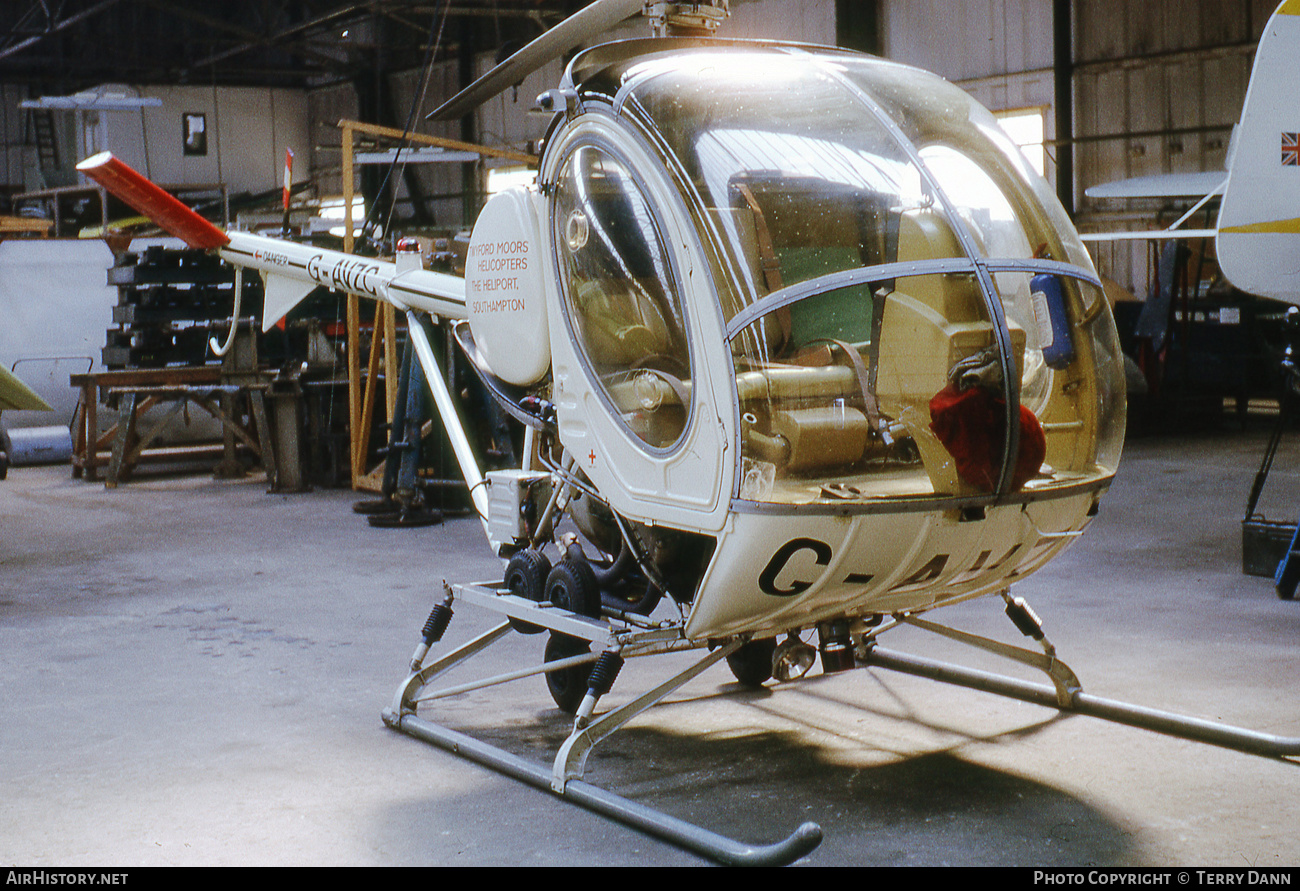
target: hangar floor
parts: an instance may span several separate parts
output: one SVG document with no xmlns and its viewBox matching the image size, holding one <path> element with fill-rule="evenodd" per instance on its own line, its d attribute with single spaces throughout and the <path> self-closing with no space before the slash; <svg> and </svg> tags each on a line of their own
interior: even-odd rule
<svg viewBox="0 0 1300 891">
<path fill-rule="evenodd" d="M 424 529 L 376 530 L 350 511 L 351 491 L 269 496 L 262 481 L 216 482 L 204 477 L 142 479 L 113 490 L 71 479 L 64 468 L 13 468 L 0 493 L 0 862 L 34 866 L 263 865 L 694 865 L 704 861 L 383 727 L 379 713 L 390 702 L 441 580 L 485 579 L 500 571 L 472 518 Z M 744 841 L 773 842 L 807 819 L 821 823 L 827 838 L 801 865 L 1149 865 L 1274 867 L 1300 864 L 1295 828 L 1300 766 L 1174 739 L 880 670 L 863 670 L 743 693 L 725 667 L 715 667 L 595 751 L 587 779 Z M 1090 532 L 1047 569 L 1018 586 L 1089 693 L 1190 713 L 1283 735 L 1300 735 L 1300 603 L 1280 602 L 1267 581 L 1240 572 L 1240 519 L 1268 431 L 1132 440 L 1117 481 Z M 445 703 L 430 719 L 481 733 L 543 759 L 568 728 L 537 677 Z M 1300 448 L 1287 442 L 1260 505 L 1271 518 L 1293 518 L 1300 500 Z M 884 646 L 1004 671 L 1007 667 L 909 628 L 886 635 Z M 939 620 L 1017 643 L 998 601 L 983 600 L 939 613 Z M 675 657 L 628 663 L 607 703 L 643 690 Z M 458 641 L 487 626 L 491 617 L 462 606 L 446 638 Z M 537 661 L 543 638 L 518 636 L 518 660 Z"/>
</svg>

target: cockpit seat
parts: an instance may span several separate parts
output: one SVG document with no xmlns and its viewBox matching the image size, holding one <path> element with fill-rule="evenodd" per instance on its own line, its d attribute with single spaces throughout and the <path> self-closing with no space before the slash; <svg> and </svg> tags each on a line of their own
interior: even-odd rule
<svg viewBox="0 0 1300 891">
<path fill-rule="evenodd" d="M 676 355 L 671 328 L 663 313 L 650 293 L 636 281 L 618 282 L 610 278 L 579 283 L 575 289 L 577 315 L 592 361 L 598 365 L 625 368 L 631 367 L 639 361 L 653 355 Z"/>
</svg>

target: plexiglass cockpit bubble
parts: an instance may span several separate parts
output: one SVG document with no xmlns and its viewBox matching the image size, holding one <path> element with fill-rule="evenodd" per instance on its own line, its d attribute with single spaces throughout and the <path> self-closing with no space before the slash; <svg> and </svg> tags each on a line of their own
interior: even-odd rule
<svg viewBox="0 0 1300 891">
<path fill-rule="evenodd" d="M 940 78 L 880 60 L 797 48 L 713 46 L 608 67 L 584 86 L 607 95 L 618 114 L 646 129 L 677 179 L 702 241 L 711 248 L 716 293 L 734 373 L 739 465 L 733 495 L 742 502 L 796 505 L 841 505 L 884 500 L 1007 498 L 1110 478 L 1124 437 L 1122 366 L 1113 323 L 1092 264 L 1052 192 L 982 107 Z M 652 399 L 673 400 L 671 381 L 644 378 Z"/>
</svg>

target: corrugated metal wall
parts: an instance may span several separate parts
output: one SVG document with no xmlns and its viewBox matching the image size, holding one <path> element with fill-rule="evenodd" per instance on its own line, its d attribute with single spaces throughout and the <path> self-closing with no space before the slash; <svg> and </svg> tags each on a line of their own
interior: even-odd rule
<svg viewBox="0 0 1300 891">
<path fill-rule="evenodd" d="M 15 191 L 41 187 L 45 184 L 35 182 L 31 176 L 24 177 L 25 168 L 36 168 L 36 146 L 26 144 L 24 128 L 27 113 L 19 107 L 19 103 L 28 97 L 26 89 L 17 85 L 5 84 L 0 86 L 0 141 L 3 145 L 3 152 L 0 158 L 0 185 Z"/>
<path fill-rule="evenodd" d="M 1052 41 L 1052 1 L 1046 0 L 882 0 L 885 43 L 884 56 L 935 72 L 952 81 L 975 81 L 1005 74 L 1050 70 L 1053 64 Z"/>
<path fill-rule="evenodd" d="M 1191 202 L 1168 204 L 1092 200 L 1082 194 L 1089 186 L 1132 177 L 1164 173 L 1223 169 L 1232 125 L 1240 115 L 1256 42 L 1277 0 L 1075 0 L 1072 4 L 1076 222 L 1083 231 L 1148 229 L 1174 220 Z M 1047 140 L 1055 139 L 1054 113 L 1053 0 L 881 0 L 887 57 L 928 68 L 962 85 L 993 110 L 1038 106 L 1046 113 Z M 1095 247 L 1099 271 L 1141 296 L 1148 280 L 1150 254 L 1144 242 Z M 1049 160 L 1048 177 L 1055 181 L 1054 164 Z"/>
<path fill-rule="evenodd" d="M 1233 125 L 1239 118 L 1258 38 L 1276 4 L 1275 0 L 1075 0 L 1076 221 L 1082 231 L 1145 230 L 1172 223 L 1192 202 L 1096 200 L 1082 194 L 1088 186 L 1137 176 L 1223 170 Z M 1100 272 L 1142 297 L 1154 262 L 1151 244 L 1129 241 L 1094 248 Z"/>
<path fill-rule="evenodd" d="M 1054 111 L 1053 0 L 964 0 L 950 3 L 943 0 L 880 0 L 883 29 L 883 54 L 890 59 L 933 71 L 963 87 L 987 107 L 995 111 L 1038 109 L 1044 116 L 1044 138 L 1049 141 L 1056 138 Z M 1050 181 L 1055 182 L 1055 167 L 1049 163 L 1045 172 Z"/>
</svg>

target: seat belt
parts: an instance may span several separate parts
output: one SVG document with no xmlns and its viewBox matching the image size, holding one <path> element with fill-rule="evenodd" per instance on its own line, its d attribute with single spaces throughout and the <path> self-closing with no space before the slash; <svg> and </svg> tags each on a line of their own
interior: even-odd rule
<svg viewBox="0 0 1300 891">
<path fill-rule="evenodd" d="M 742 197 L 753 215 L 761 271 L 768 293 L 779 291 L 783 286 L 779 263 L 766 219 L 762 209 L 749 186 L 743 183 L 734 183 L 735 187 Z M 774 313 L 780 326 L 783 344 L 787 344 L 791 341 L 792 329 L 788 308 L 782 308 Z"/>
<path fill-rule="evenodd" d="M 742 183 L 736 183 L 735 186 L 754 216 L 756 236 L 758 244 L 760 266 L 768 292 L 773 293 L 781 289 L 783 285 L 778 262 L 768 226 L 762 209 L 749 186 Z"/>
<path fill-rule="evenodd" d="M 863 399 L 865 412 L 867 416 L 870 429 L 878 435 L 882 434 L 883 427 L 878 402 L 874 390 L 874 383 L 858 350 L 848 343 L 840 340 L 832 340 L 833 343 L 846 353 L 855 373 Z"/>
</svg>

